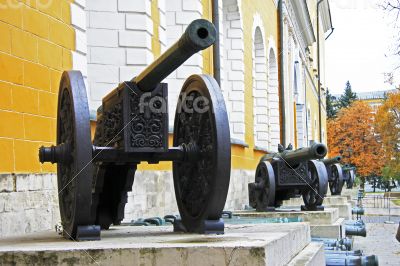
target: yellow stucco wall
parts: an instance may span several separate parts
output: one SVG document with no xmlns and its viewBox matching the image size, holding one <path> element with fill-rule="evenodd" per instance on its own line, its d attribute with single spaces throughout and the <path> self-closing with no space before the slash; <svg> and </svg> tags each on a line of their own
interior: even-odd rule
<svg viewBox="0 0 400 266">
<path fill-rule="evenodd" d="M 1 153 L 0 172 L 32 172 L 36 173 L 54 171 L 55 167 L 49 164 L 41 165 L 38 161 L 38 148 L 42 145 L 48 145 L 54 142 L 56 129 L 56 112 L 58 85 L 62 70 L 72 68 L 71 50 L 75 49 L 75 34 L 73 29 L 70 25 L 70 4 L 72 0 L 64 0 L 50 1 L 45 5 L 32 1 L 0 0 L 0 149 Z"/>
<path fill-rule="evenodd" d="M 239 146 L 233 147 L 232 156 L 232 163 L 234 168 L 249 169 L 255 169 L 259 160 L 259 159 L 264 153 L 254 150 L 254 123 L 253 86 L 253 41 L 254 32 L 252 32 L 253 27 L 254 17 L 257 13 L 259 14 L 263 23 L 264 30 L 263 35 L 265 47 L 266 51 L 268 48 L 268 40 L 270 36 L 273 36 L 276 45 L 278 38 L 278 17 L 277 8 L 273 0 L 263 1 L 257 0 L 259 1 L 243 0 L 241 6 L 244 34 L 244 50 L 245 72 L 245 141 L 249 146 L 249 148 L 244 148 Z"/>
<path fill-rule="evenodd" d="M 37 158 L 38 148 L 42 145 L 50 145 L 54 143 L 56 131 L 56 112 L 58 85 L 62 70 L 72 69 L 71 51 L 75 50 L 75 33 L 70 24 L 70 4 L 73 0 L 52 1 L 50 6 L 46 8 L 36 5 L 34 1 L 13 1 L 15 8 L 0 8 L 0 146 L 2 153 L 0 164 L 0 172 L 30 172 L 37 173 L 54 171 L 55 167 L 50 164 L 41 165 Z M 249 146 L 232 145 L 232 166 L 236 169 L 255 169 L 262 152 L 254 150 L 253 89 L 253 23 L 257 13 L 261 18 L 264 30 L 263 35 L 266 51 L 271 35 L 277 46 L 278 40 L 277 8 L 273 0 L 242 0 L 240 10 L 244 31 L 245 93 L 245 141 Z M 158 1 L 154 0 L 151 7 L 154 30 L 152 41 L 152 48 L 155 58 L 161 54 L 161 46 L 159 40 L 159 31 L 160 19 L 158 9 Z M 212 48 L 203 52 L 203 73 L 212 74 Z M 141 164 L 139 169 L 156 170 L 171 170 L 171 163 L 164 162 L 156 165 Z M 202 0 L 203 8 L 203 17 L 211 20 L 211 0 Z M 309 97 L 313 116 L 318 115 L 318 100 L 314 97 Z M 0 4 L 5 5 L 9 0 L 0 0 Z M 312 131 L 318 130 L 312 125 Z M 170 146 L 173 139 L 170 135 Z M 314 95 L 310 92 L 306 93 L 310 96 Z M 92 123 L 92 129 L 96 124 Z"/>
</svg>

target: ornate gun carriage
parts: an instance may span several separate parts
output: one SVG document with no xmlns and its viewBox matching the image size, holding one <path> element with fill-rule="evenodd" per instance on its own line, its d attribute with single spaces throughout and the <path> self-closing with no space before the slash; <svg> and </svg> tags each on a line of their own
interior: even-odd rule
<svg viewBox="0 0 400 266">
<path fill-rule="evenodd" d="M 172 148 L 168 148 L 168 114 L 167 102 L 168 84 L 159 83 L 194 54 L 212 45 L 217 37 L 214 25 L 208 21 L 200 19 L 192 22 L 178 41 L 134 79 L 122 83 L 105 97 L 97 113 L 97 123 L 93 143 L 91 139 L 90 121 L 87 94 L 81 73 L 74 71 L 63 72 L 59 89 L 57 123 L 57 146 L 41 147 L 39 153 L 40 162 L 57 163 L 57 171 L 60 211 L 65 238 L 100 238 L 100 229 L 108 229 L 111 224 L 119 225 L 124 217 L 124 208 L 127 201 L 127 192 L 132 190 L 137 165 L 144 160 L 153 164 L 163 161 L 173 161 L 173 175 L 176 198 L 181 217 L 181 224 L 185 231 L 202 233 L 209 230 L 208 225 L 215 221 L 219 221 L 226 199 L 229 185 L 231 163 L 229 126 L 225 104 L 219 85 L 213 78 L 207 75 L 192 75 L 186 80 L 180 93 L 175 116 Z"/>
<path fill-rule="evenodd" d="M 328 175 L 328 181 L 330 190 L 332 195 L 340 195 L 344 184 L 343 172 L 342 168 L 340 164 L 342 157 L 340 156 L 336 156 L 336 157 L 320 160 L 325 164 Z"/>
<path fill-rule="evenodd" d="M 315 143 L 310 147 L 297 149 L 297 150 L 285 149 L 280 145 L 278 153 L 264 155 L 261 159 L 257 167 L 255 175 L 255 183 L 248 183 L 250 206 L 254 208 L 258 211 L 266 211 L 271 210 L 282 205 L 282 201 L 286 200 L 295 195 L 302 194 L 305 205 L 301 207 L 306 210 L 317 210 L 322 205 L 323 199 L 327 192 L 328 182 L 328 176 L 324 164 L 316 159 L 321 159 L 326 156 L 327 150 L 326 145 Z"/>
</svg>

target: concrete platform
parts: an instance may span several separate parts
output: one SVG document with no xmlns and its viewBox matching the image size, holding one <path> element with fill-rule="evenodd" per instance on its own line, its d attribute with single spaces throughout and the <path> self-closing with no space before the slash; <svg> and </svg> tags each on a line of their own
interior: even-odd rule
<svg viewBox="0 0 400 266">
<path fill-rule="evenodd" d="M 293 218 L 297 217 L 302 218 L 304 222 L 308 222 L 312 225 L 329 224 L 329 225 L 335 223 L 339 218 L 339 213 L 337 209 L 333 208 L 327 208 L 323 211 L 300 211 L 300 209 L 283 209 L 283 208 L 276 211 L 269 212 L 265 212 L 247 211 L 249 210 L 241 211 L 233 211 L 234 215 L 239 215 L 243 217 L 253 217 L 276 218 Z"/>
<path fill-rule="evenodd" d="M 102 240 L 90 242 L 76 242 L 63 239 L 53 231 L 31 234 L 19 237 L 0 239 L 0 265 L 124 265 L 202 265 L 286 265 L 290 263 L 297 263 L 291 265 L 320 265 L 319 251 L 314 245 L 310 245 L 310 226 L 306 223 L 288 223 L 286 224 L 229 225 L 227 225 L 224 235 L 203 235 L 172 233 L 172 226 L 154 227 L 114 227 L 107 231 L 102 232 Z"/>
<path fill-rule="evenodd" d="M 326 264 L 325 259 L 324 246 L 322 243 L 312 242 L 304 249 L 293 259 L 288 264 L 288 266 L 297 266 L 306 265 L 310 266 L 313 265 L 318 265 L 318 266 Z"/>
<path fill-rule="evenodd" d="M 311 237 L 320 237 L 339 238 L 343 236 L 342 226 L 344 219 L 339 217 L 339 210 L 336 208 L 325 208 L 325 211 L 317 211 L 309 212 L 297 210 L 285 210 L 281 209 L 277 211 L 271 212 L 240 211 L 235 211 L 234 214 L 244 217 L 285 218 L 289 218 L 300 217 L 305 222 L 309 222 L 311 229 Z"/>
<path fill-rule="evenodd" d="M 323 205 L 328 208 L 337 208 L 339 212 L 339 217 L 342 218 L 347 219 L 351 219 L 351 212 L 352 204 L 348 202 L 348 198 L 345 196 L 328 196 L 324 198 L 324 200 Z M 291 199 L 283 201 L 283 207 L 295 207 L 299 206 L 303 204 L 302 198 L 291 198 Z"/>
</svg>

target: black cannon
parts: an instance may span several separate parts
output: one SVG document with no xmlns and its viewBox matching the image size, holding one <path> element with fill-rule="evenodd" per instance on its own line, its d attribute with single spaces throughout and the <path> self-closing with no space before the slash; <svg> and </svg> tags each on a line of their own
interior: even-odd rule
<svg viewBox="0 0 400 266">
<path fill-rule="evenodd" d="M 64 236 L 68 238 L 79 238 L 83 231 L 87 232 L 94 228 L 108 229 L 111 224 L 118 225 L 123 220 L 128 191 L 132 189 L 137 165 L 143 161 L 154 164 L 163 161 L 172 161 L 175 194 L 183 225 L 187 232 L 205 232 L 210 221 L 219 221 L 226 199 L 230 179 L 231 155 L 229 124 L 224 99 L 218 84 L 210 75 L 192 75 L 186 80 L 180 93 L 175 116 L 173 136 L 173 147 L 168 148 L 168 121 L 167 102 L 168 84 L 159 83 L 194 54 L 212 45 L 217 37 L 214 25 L 206 20 L 200 19 L 192 22 L 178 41 L 141 73 L 130 81 L 124 82 L 103 98 L 102 104 L 97 113 L 97 123 L 93 143 L 91 140 L 89 110 L 84 82 L 80 72 L 70 71 L 63 73 L 59 89 L 57 123 L 57 146 L 41 147 L 39 153 L 40 162 L 57 163 L 59 202 Z"/>
<path fill-rule="evenodd" d="M 325 254 L 326 266 L 377 266 L 379 265 L 378 258 L 376 255 L 364 256 L 347 256 L 332 254 Z"/>
<path fill-rule="evenodd" d="M 325 254 L 335 254 L 345 256 L 362 256 L 363 254 L 364 253 L 360 250 L 347 251 L 337 250 L 324 250 Z"/>
<path fill-rule="evenodd" d="M 328 179 L 326 169 L 322 162 L 315 160 L 325 157 L 327 150 L 326 145 L 315 143 L 310 147 L 297 149 L 293 151 L 291 148 L 285 150 L 280 144 L 278 153 L 264 155 L 260 160 L 255 173 L 255 183 L 248 183 L 249 195 L 249 205 L 259 211 L 266 211 L 282 205 L 282 201 L 288 199 L 297 194 L 302 194 L 305 205 L 301 207 L 307 210 L 316 210 L 322 205 L 323 199 L 327 192 L 328 184 Z"/>
<path fill-rule="evenodd" d="M 353 226 L 365 226 L 365 222 L 362 220 L 348 220 L 344 221 L 345 226 L 346 225 Z"/>
<path fill-rule="evenodd" d="M 349 238 L 336 239 L 324 238 L 312 238 L 312 241 L 317 242 L 323 242 L 324 246 L 326 247 L 330 247 L 340 249 L 338 250 L 348 251 L 352 250 L 353 246 L 353 240 Z"/>
<path fill-rule="evenodd" d="M 352 209 L 352 213 L 353 215 L 357 215 L 359 216 L 364 215 L 365 211 L 363 207 L 355 206 L 357 207 L 353 207 Z"/>
<path fill-rule="evenodd" d="M 348 236 L 357 236 L 366 237 L 367 235 L 367 233 L 365 225 L 363 226 L 358 226 L 346 225 L 345 228 L 345 235 Z"/>
<path fill-rule="evenodd" d="M 349 221 L 345 221 L 344 226 L 345 224 L 345 235 L 348 236 L 359 236 L 366 237 L 367 233 L 366 228 L 366 226 L 363 220 L 347 220 Z"/>
<path fill-rule="evenodd" d="M 353 188 L 354 182 L 355 182 L 356 174 L 356 168 L 347 164 L 342 167 L 343 173 L 343 179 L 346 183 L 346 187 L 349 189 Z"/>
<path fill-rule="evenodd" d="M 340 163 L 342 159 L 341 155 L 336 157 L 320 160 L 325 164 L 328 175 L 328 181 L 330 190 L 332 195 L 340 195 L 344 184 L 343 173 L 342 167 L 341 167 Z"/>
</svg>

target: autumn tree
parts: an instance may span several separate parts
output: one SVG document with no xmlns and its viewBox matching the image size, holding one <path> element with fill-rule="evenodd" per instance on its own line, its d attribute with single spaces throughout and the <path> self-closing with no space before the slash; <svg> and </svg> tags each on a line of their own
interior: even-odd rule
<svg viewBox="0 0 400 266">
<path fill-rule="evenodd" d="M 388 94 L 386 99 L 383 105 L 379 107 L 375 117 L 375 124 L 376 132 L 378 133 L 383 145 L 384 152 L 386 157 L 386 161 L 385 166 L 383 170 L 383 175 L 386 180 L 391 178 L 395 179 L 400 180 L 400 91 Z"/>
<path fill-rule="evenodd" d="M 337 118 L 328 120 L 328 144 L 330 152 L 330 156 L 342 155 L 344 164 L 350 164 L 357 167 L 357 173 L 362 179 L 362 183 L 365 183 L 365 178 L 369 176 L 380 175 L 384 162 L 382 145 L 378 140 L 374 130 L 374 116 L 372 108 L 364 102 L 356 101 L 348 108 L 341 109 L 338 114 Z"/>
</svg>

